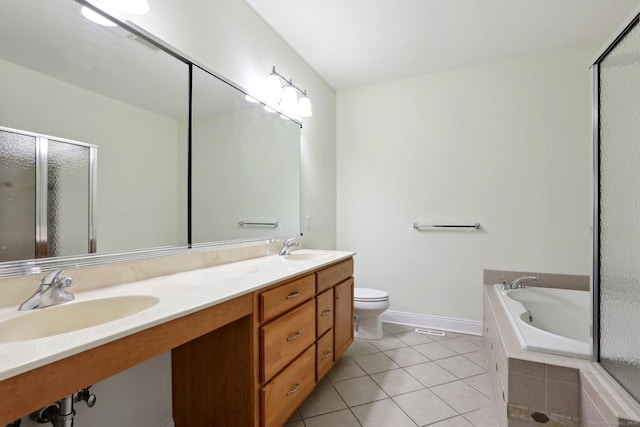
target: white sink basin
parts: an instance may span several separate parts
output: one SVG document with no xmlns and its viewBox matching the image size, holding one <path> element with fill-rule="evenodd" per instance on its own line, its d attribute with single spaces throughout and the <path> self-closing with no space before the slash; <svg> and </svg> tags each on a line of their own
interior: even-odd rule
<svg viewBox="0 0 640 427">
<path fill-rule="evenodd" d="M 300 260 L 304 261 L 317 260 L 321 260 L 329 258 L 331 255 L 323 252 L 309 251 L 304 251 L 295 251 L 289 255 L 282 256 L 284 260 Z"/>
<path fill-rule="evenodd" d="M 66 303 L 50 307 L 20 312 L 17 316 L 4 320 L 0 320 L 0 343 L 6 343 L 47 337 L 95 326 L 138 313 L 155 305 L 160 301 L 157 297 L 142 295 L 140 296 L 122 296 Z"/>
</svg>

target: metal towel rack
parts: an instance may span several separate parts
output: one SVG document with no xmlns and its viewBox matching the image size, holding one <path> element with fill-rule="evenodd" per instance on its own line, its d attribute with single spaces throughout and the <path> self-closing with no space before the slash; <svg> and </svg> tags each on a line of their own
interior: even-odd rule
<svg viewBox="0 0 640 427">
<path fill-rule="evenodd" d="M 237 224 L 242 227 L 270 227 L 277 228 L 279 225 L 279 221 L 271 222 L 249 222 L 241 221 Z"/>
<path fill-rule="evenodd" d="M 454 229 L 472 229 L 479 230 L 481 227 L 480 223 L 468 224 L 423 224 L 413 223 L 413 228 L 417 230 L 428 228 L 435 229 L 435 228 Z"/>
</svg>

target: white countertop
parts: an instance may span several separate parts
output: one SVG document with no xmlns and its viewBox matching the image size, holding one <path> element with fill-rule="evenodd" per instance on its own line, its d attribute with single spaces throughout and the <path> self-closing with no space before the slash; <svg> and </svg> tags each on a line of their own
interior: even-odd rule
<svg viewBox="0 0 640 427">
<path fill-rule="evenodd" d="M 338 251 L 318 251 L 300 250 L 291 253 L 300 254 L 309 252 L 322 253 L 322 259 L 311 260 L 295 259 L 288 260 L 276 255 L 268 256 L 139 281 L 75 294 L 75 300 L 64 305 L 95 299 L 131 295 L 149 295 L 160 299 L 157 304 L 141 312 L 96 326 L 43 338 L 0 344 L 0 381 L 141 331 L 207 308 L 271 285 L 353 256 L 356 252 Z M 30 314 L 24 311 L 20 312 L 14 306 L 0 309 L 0 321 Z M 73 292 L 73 284 L 69 290 Z"/>
</svg>

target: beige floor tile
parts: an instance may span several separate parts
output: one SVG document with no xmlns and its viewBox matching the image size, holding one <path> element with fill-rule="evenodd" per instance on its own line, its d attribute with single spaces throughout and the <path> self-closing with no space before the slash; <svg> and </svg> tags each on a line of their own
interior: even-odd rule
<svg viewBox="0 0 640 427">
<path fill-rule="evenodd" d="M 391 359 L 382 352 L 377 353 L 359 356 L 353 359 L 367 374 L 372 374 L 390 370 L 399 368 L 399 366 Z"/>
<path fill-rule="evenodd" d="M 405 347 L 407 347 L 407 344 L 394 336 L 395 335 L 385 335 L 382 339 L 376 340 L 371 340 L 371 344 L 381 351 L 385 351 Z"/>
<path fill-rule="evenodd" d="M 388 371 L 371 375 L 371 378 L 390 396 L 394 396 L 422 389 L 425 387 L 422 384 L 407 372 L 401 369 Z"/>
<path fill-rule="evenodd" d="M 287 421 L 286 423 L 289 423 L 294 421 L 301 420 L 302 418 L 300 414 L 299 410 L 296 410 Z"/>
<path fill-rule="evenodd" d="M 395 337 L 407 344 L 411 346 L 428 343 L 433 341 L 428 335 L 415 332 L 405 332 L 407 333 L 396 334 Z"/>
<path fill-rule="evenodd" d="M 322 380 L 316 387 L 299 408 L 300 415 L 304 418 L 306 418 L 348 408 L 331 383 L 327 380 Z"/>
<path fill-rule="evenodd" d="M 479 351 L 483 349 L 482 345 L 478 345 L 471 342 L 464 338 L 460 337 L 444 341 L 440 341 L 441 344 L 449 348 L 459 354 L 463 354 L 468 353 Z"/>
<path fill-rule="evenodd" d="M 428 427 L 473 427 L 473 425 L 467 421 L 464 417 L 460 416 L 455 417 L 451 418 L 429 425 Z M 498 427 L 498 423 L 496 425 L 491 427 Z"/>
<path fill-rule="evenodd" d="M 496 405 L 495 404 L 473 411 L 464 414 L 464 417 L 472 423 L 476 427 L 495 427 L 500 425 L 497 414 Z"/>
<path fill-rule="evenodd" d="M 360 427 L 360 424 L 349 409 L 342 410 L 306 419 L 304 421 L 306 427 Z M 290 427 L 287 424 L 286 427 Z"/>
<path fill-rule="evenodd" d="M 410 374 L 424 385 L 424 386 L 429 387 L 457 380 L 455 376 L 438 365 L 434 362 L 429 362 L 411 366 L 403 368 Z"/>
<path fill-rule="evenodd" d="M 351 357 L 351 358 L 366 354 L 369 354 L 379 352 L 379 349 L 372 345 L 370 341 L 365 340 L 355 339 L 349 348 L 344 352 L 344 357 Z"/>
<path fill-rule="evenodd" d="M 463 356 L 471 360 L 486 369 L 488 369 L 488 366 L 486 354 L 485 349 L 478 351 L 464 354 Z"/>
<path fill-rule="evenodd" d="M 476 345 L 481 346 L 483 346 L 484 345 L 483 338 L 482 336 L 470 335 L 462 335 L 461 337 L 471 342 Z"/>
<path fill-rule="evenodd" d="M 488 398 L 493 399 L 494 394 L 492 385 L 489 373 L 486 373 L 475 376 L 469 377 L 464 379 L 465 382 L 488 397 Z"/>
<path fill-rule="evenodd" d="M 430 359 L 433 360 L 449 357 L 455 356 L 458 354 L 449 348 L 444 346 L 439 342 L 432 342 L 412 347 Z"/>
<path fill-rule="evenodd" d="M 455 356 L 453 357 L 437 360 L 436 363 L 448 371 L 456 375 L 459 379 L 481 374 L 486 372 L 486 369 L 466 358 L 462 356 Z"/>
<path fill-rule="evenodd" d="M 384 392 L 370 377 L 366 376 L 342 381 L 335 383 L 335 388 L 349 407 L 360 405 L 389 397 Z"/>
<path fill-rule="evenodd" d="M 343 357 L 332 367 L 327 376 L 330 380 L 334 382 L 349 379 L 366 375 L 366 374 L 355 361 L 355 360 L 351 358 L 347 358 Z"/>
<path fill-rule="evenodd" d="M 407 332 L 414 330 L 415 328 L 411 326 L 388 323 L 384 322 L 386 323 L 383 323 L 383 330 L 391 334 L 396 334 L 400 333 Z"/>
<path fill-rule="evenodd" d="M 288 427 L 306 427 L 304 422 L 301 420 L 297 420 L 295 421 L 288 422 L 283 426 Z"/>
<path fill-rule="evenodd" d="M 391 350 L 384 352 L 387 356 L 391 358 L 395 363 L 402 367 L 413 365 L 430 361 L 427 357 L 410 347 L 406 347 L 398 349 Z"/>
<path fill-rule="evenodd" d="M 409 393 L 394 397 L 396 404 L 406 412 L 411 418 L 415 422 L 420 426 L 429 424 L 458 415 L 458 413 L 433 393 L 427 389 Z"/>
<path fill-rule="evenodd" d="M 365 405 L 355 407 L 351 409 L 363 427 L 416 427 L 416 425 L 390 398 Z"/>
<path fill-rule="evenodd" d="M 474 388 L 467 384 L 463 380 L 456 381 L 432 387 L 430 390 L 461 414 L 488 406 L 494 402 L 488 398 Z"/>
</svg>

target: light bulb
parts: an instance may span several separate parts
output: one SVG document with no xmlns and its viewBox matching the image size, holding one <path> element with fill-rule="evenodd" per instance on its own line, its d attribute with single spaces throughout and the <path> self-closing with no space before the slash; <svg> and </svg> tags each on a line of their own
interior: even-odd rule
<svg viewBox="0 0 640 427">
<path fill-rule="evenodd" d="M 306 90 L 305 92 L 298 102 L 297 109 L 297 115 L 300 117 L 311 117 L 312 115 L 312 108 L 310 100 L 306 94 Z"/>
<path fill-rule="evenodd" d="M 89 8 L 84 5 L 81 9 L 81 14 L 87 19 L 97 24 L 104 26 L 113 27 L 117 26 L 117 24 L 106 18 L 100 14 Z"/>
<path fill-rule="evenodd" d="M 297 107 L 297 90 L 291 85 L 287 85 L 284 89 L 282 97 L 282 100 L 280 104 L 281 109 L 285 114 L 290 115 L 295 115 Z"/>
<path fill-rule="evenodd" d="M 267 78 L 265 90 L 266 100 L 269 102 L 276 102 L 280 99 L 282 95 L 282 91 L 281 80 L 279 76 L 273 71 Z"/>
</svg>

